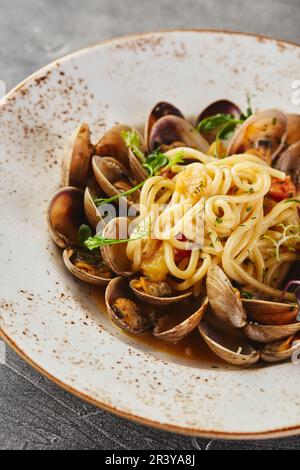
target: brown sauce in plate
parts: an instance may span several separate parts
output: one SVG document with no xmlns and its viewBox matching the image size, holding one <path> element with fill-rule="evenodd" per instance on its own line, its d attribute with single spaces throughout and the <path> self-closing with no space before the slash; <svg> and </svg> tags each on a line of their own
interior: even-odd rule
<svg viewBox="0 0 300 470">
<path fill-rule="evenodd" d="M 157 351 L 171 355 L 176 358 L 190 362 L 195 365 L 204 364 L 209 365 L 212 367 L 225 365 L 225 362 L 212 353 L 202 339 L 197 329 L 196 329 L 187 337 L 176 343 L 169 343 L 154 337 L 151 333 L 139 336 L 131 335 L 121 330 L 124 335 L 128 337 L 128 335 L 138 343 L 143 344 Z M 106 314 L 107 310 L 106 309 L 104 297 L 104 289 L 93 289 L 92 295 L 98 307 L 100 312 Z M 187 316 L 181 313 L 176 314 L 182 321 Z"/>
</svg>

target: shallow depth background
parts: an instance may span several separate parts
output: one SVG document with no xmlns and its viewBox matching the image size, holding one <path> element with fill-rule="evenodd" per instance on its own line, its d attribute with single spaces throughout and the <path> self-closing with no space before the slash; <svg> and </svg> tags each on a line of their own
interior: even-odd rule
<svg viewBox="0 0 300 470">
<path fill-rule="evenodd" d="M 212 2 L 205 0 L 155 0 L 87 0 L 83 2 L 73 0 L 0 0 L 0 80 L 4 81 L 7 91 L 38 68 L 63 55 L 90 44 L 113 37 L 134 32 L 173 28 L 216 28 L 255 32 L 294 41 L 300 43 L 300 0 L 220 0 Z M 221 441 L 187 437 L 155 430 L 123 420 L 89 405 L 63 391 L 37 373 L 6 347 L 6 365 L 0 365 L 0 449 L 211 449 L 247 449 L 300 448 L 300 437 L 257 442 Z M 3 345 L 0 341 L 0 363 L 3 358 Z"/>
</svg>

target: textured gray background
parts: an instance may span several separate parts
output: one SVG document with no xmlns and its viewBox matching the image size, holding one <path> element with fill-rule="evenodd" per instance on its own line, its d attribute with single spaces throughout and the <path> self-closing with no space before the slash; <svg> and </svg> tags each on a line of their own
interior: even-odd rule
<svg viewBox="0 0 300 470">
<path fill-rule="evenodd" d="M 78 0 L 0 0 L 0 80 L 4 80 L 8 90 L 38 68 L 64 54 L 98 41 L 132 32 L 156 30 L 167 28 L 221 28 L 262 33 L 294 41 L 300 43 L 300 0 L 214 0 L 87 0 L 83 2 Z M 11 351 L 7 349 L 7 364 L 0 366 L 0 449 L 204 449 L 300 449 L 300 437 L 270 441 L 252 442 L 214 441 L 171 434 L 131 423 L 88 405 L 61 390 L 34 371 Z"/>
</svg>

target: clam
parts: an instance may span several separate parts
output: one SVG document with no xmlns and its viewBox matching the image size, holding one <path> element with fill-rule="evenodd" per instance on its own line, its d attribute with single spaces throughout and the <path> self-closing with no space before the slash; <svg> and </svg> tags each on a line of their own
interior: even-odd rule
<svg viewBox="0 0 300 470">
<path fill-rule="evenodd" d="M 300 115 L 298 114 L 293 114 L 291 113 L 286 115 L 287 117 L 287 145 L 291 145 L 295 143 L 300 140 Z"/>
<path fill-rule="evenodd" d="M 232 102 L 228 100 L 222 99 L 224 100 L 219 100 L 212 103 L 203 110 L 199 116 L 197 120 L 196 125 L 198 125 L 202 120 L 218 114 L 223 114 L 230 115 L 239 120 L 242 112 L 238 106 Z M 201 133 L 208 142 L 211 143 L 215 140 L 219 129 L 213 131 L 205 132 L 201 131 Z"/>
<path fill-rule="evenodd" d="M 224 272 L 219 266 L 213 264 L 208 268 L 206 283 L 207 293 L 210 305 L 216 317 L 226 325 L 237 328 L 241 328 L 246 325 L 246 314 L 238 291 L 234 289 L 229 279 Z"/>
<path fill-rule="evenodd" d="M 47 213 L 47 219 L 50 233 L 53 240 L 59 247 L 64 248 L 71 245 L 76 245 L 78 242 L 78 230 L 80 226 L 86 222 L 86 220 L 83 209 L 83 190 L 73 187 L 65 187 L 56 192 L 49 203 Z"/>
<path fill-rule="evenodd" d="M 105 157 L 108 156 L 112 157 L 121 163 L 125 168 L 129 168 L 128 153 L 128 149 L 122 136 L 122 131 L 129 131 L 131 128 L 128 126 L 119 124 L 114 126 L 108 130 L 98 142 L 95 146 L 95 153 L 96 155 Z"/>
<path fill-rule="evenodd" d="M 251 320 L 263 325 L 275 325 L 279 326 L 286 325 L 296 322 L 296 319 L 298 311 L 298 306 L 294 304 L 255 299 L 241 299 L 248 316 Z"/>
<path fill-rule="evenodd" d="M 244 328 L 244 331 L 247 337 L 253 341 L 261 343 L 270 343 L 278 340 L 283 339 L 300 331 L 300 322 L 295 323 L 284 325 L 263 325 L 251 323 L 247 324 Z"/>
<path fill-rule="evenodd" d="M 109 268 L 118 275 L 128 277 L 133 275 L 131 264 L 130 260 L 126 257 L 126 248 L 127 244 L 129 219 L 125 217 L 120 217 L 112 220 L 106 225 L 102 233 L 103 237 L 110 239 L 114 239 L 118 240 L 123 239 L 124 243 L 113 244 L 101 247 L 101 253 L 102 257 L 106 263 Z"/>
<path fill-rule="evenodd" d="M 94 178 L 89 181 L 89 182 L 85 190 L 84 195 L 84 207 L 85 213 L 90 225 L 94 229 L 99 228 L 99 224 L 102 222 L 104 228 L 104 223 L 101 215 L 94 201 L 97 198 L 102 198 L 106 196 L 101 189 Z"/>
<path fill-rule="evenodd" d="M 179 109 L 176 108 L 176 107 L 169 103 L 164 101 L 161 101 L 154 106 L 150 112 L 145 127 L 145 137 L 144 135 L 146 145 L 148 149 L 149 137 L 150 133 L 154 124 L 162 117 L 168 115 L 172 115 L 177 116 L 183 118 L 183 116 Z"/>
<path fill-rule="evenodd" d="M 176 303 L 192 295 L 192 292 L 186 292 L 182 294 L 178 294 L 174 293 L 168 283 L 164 281 L 155 282 L 148 279 L 144 277 L 135 278 L 130 281 L 130 287 L 134 294 L 141 300 L 147 303 L 155 305 L 167 305 L 171 304 Z"/>
<path fill-rule="evenodd" d="M 66 145 L 62 162 L 62 186 L 66 187 L 71 186 L 81 188 L 83 189 L 86 185 L 88 177 L 90 172 L 91 160 L 93 153 L 93 147 L 91 143 L 89 126 L 85 123 L 78 127 L 70 138 Z"/>
<path fill-rule="evenodd" d="M 67 187 L 59 190 L 52 198 L 49 204 L 47 215 L 49 229 L 52 239 L 59 247 L 64 248 L 63 257 L 64 262 L 67 268 L 73 275 L 82 280 L 91 284 L 107 284 L 112 276 L 112 274 L 102 261 L 98 254 L 92 254 L 78 247 L 78 231 L 81 225 L 87 223 L 84 211 L 84 195 L 81 189 L 71 187 Z"/>
<path fill-rule="evenodd" d="M 128 156 L 130 171 L 130 173 L 134 180 L 138 183 L 139 183 L 145 180 L 149 175 L 147 171 L 143 166 L 141 163 L 140 159 L 136 156 L 130 148 L 128 150 Z"/>
<path fill-rule="evenodd" d="M 123 192 L 130 190 L 135 184 L 130 178 L 128 173 L 126 169 L 120 162 L 113 158 L 109 157 L 104 157 L 94 156 L 92 162 L 93 169 L 95 177 L 97 181 L 101 188 L 108 197 L 112 197 L 117 195 Z M 131 201 L 128 200 L 128 204 L 132 204 L 132 197 L 136 202 L 138 199 L 139 191 L 135 191 L 132 196 Z M 125 203 L 125 198 L 121 197 L 118 199 L 124 203 Z"/>
<path fill-rule="evenodd" d="M 208 150 L 209 146 L 207 142 L 193 127 L 189 122 L 179 116 L 171 115 L 166 115 L 156 121 L 151 130 L 149 137 L 149 152 L 159 148 L 163 151 L 180 146 L 184 146 L 191 147 L 204 152 Z"/>
<path fill-rule="evenodd" d="M 200 323 L 198 327 L 201 336 L 210 349 L 219 357 L 228 363 L 240 366 L 249 366 L 257 362 L 260 357 L 259 351 L 252 346 L 244 335 L 242 330 L 229 327 L 216 318 L 212 312 L 208 311 L 207 312 L 203 319 Z"/>
<path fill-rule="evenodd" d="M 174 312 L 163 315 L 159 318 L 153 331 L 154 336 L 168 342 L 178 342 L 190 334 L 198 325 L 205 313 L 208 303 L 207 297 L 203 299 L 197 300 L 197 305 L 195 310 L 195 301 L 185 301 L 177 305 L 177 309 L 174 305 Z"/>
<path fill-rule="evenodd" d="M 101 258 L 98 254 L 93 254 L 87 253 L 78 249 L 70 248 L 66 248 L 63 253 L 63 257 L 64 263 L 67 268 L 74 276 L 87 283 L 95 285 L 107 285 L 113 276 L 112 274 L 103 262 Z"/>
<path fill-rule="evenodd" d="M 261 354 L 261 359 L 267 362 L 280 362 L 285 360 L 291 358 L 293 354 L 298 352 L 300 348 L 300 338 L 299 334 L 290 336 L 283 340 L 281 340 L 268 344 L 262 349 Z"/>
<path fill-rule="evenodd" d="M 287 116 L 275 108 L 270 110 L 262 111 L 255 114 L 248 118 L 237 130 L 230 141 L 228 149 L 228 155 L 243 153 L 249 151 L 254 152 L 270 164 L 284 147 L 286 141 L 287 127 Z"/>
<path fill-rule="evenodd" d="M 105 296 L 105 300 L 108 314 L 112 321 L 125 331 L 138 335 L 144 334 L 153 330 L 154 320 L 154 313 L 149 306 L 143 304 L 137 299 L 133 295 L 128 287 L 128 283 L 126 279 L 122 277 L 118 277 L 112 280 L 111 280 L 106 289 Z"/>
<path fill-rule="evenodd" d="M 298 193 L 300 190 L 300 139 L 287 148 L 285 151 L 283 151 L 276 162 L 275 167 L 280 170 L 291 176 L 291 178 L 295 185 Z"/>
</svg>

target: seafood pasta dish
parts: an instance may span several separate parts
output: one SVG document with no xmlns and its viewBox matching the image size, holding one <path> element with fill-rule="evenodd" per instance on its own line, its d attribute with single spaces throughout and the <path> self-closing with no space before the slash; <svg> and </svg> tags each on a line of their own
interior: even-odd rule
<svg viewBox="0 0 300 470">
<path fill-rule="evenodd" d="M 108 317 L 120 328 L 130 334 L 156 338 L 157 343 L 177 345 L 201 342 L 222 361 L 239 366 L 249 366 L 261 360 L 267 363 L 285 361 L 300 351 L 300 269 L 300 116 L 277 109 L 253 111 L 249 98 L 247 109 L 243 110 L 226 98 L 208 105 L 199 115 L 188 121 L 179 109 L 167 102 L 158 102 L 150 112 L 142 128 L 135 129 L 125 124 L 116 124 L 97 139 L 92 139 L 88 123 L 81 124 L 68 140 L 62 160 L 62 186 L 49 203 L 47 215 L 49 230 L 54 242 L 61 248 L 65 265 L 72 274 L 103 293 Z"/>
</svg>

